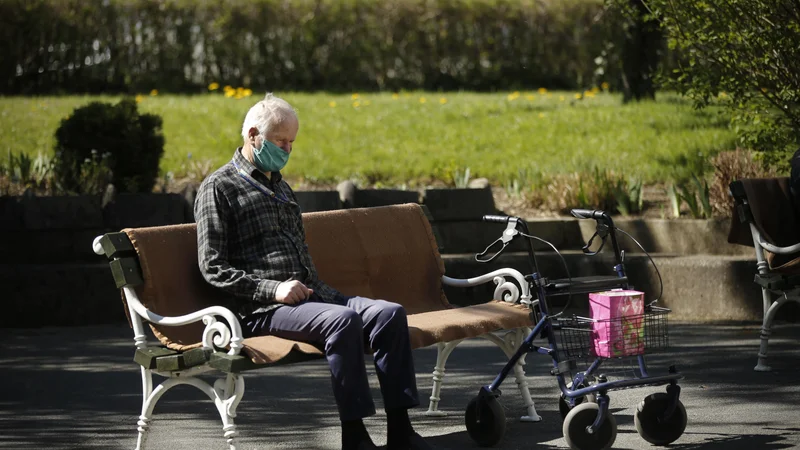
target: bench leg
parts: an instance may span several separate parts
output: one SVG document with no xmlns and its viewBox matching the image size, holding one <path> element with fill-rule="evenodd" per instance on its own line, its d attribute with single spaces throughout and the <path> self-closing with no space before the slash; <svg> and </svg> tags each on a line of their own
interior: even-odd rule
<svg viewBox="0 0 800 450">
<path fill-rule="evenodd" d="M 519 421 L 528 422 L 537 422 L 543 419 L 537 414 L 524 371 L 525 355 L 522 355 L 515 366 L 514 371 L 516 382 L 526 408 L 527 414 L 521 417 Z M 503 350 L 507 357 L 511 358 L 516 352 L 519 347 L 530 332 L 530 328 L 522 327 L 505 333 L 502 338 L 492 334 L 481 336 L 491 341 Z"/>
<path fill-rule="evenodd" d="M 238 374 L 228 374 L 225 379 L 220 379 L 216 381 L 213 387 L 201 379 L 191 376 L 185 376 L 170 378 L 163 382 L 153 389 L 151 371 L 142 368 L 143 386 L 144 395 L 141 415 L 138 424 L 139 435 L 136 450 L 144 450 L 146 433 L 149 423 L 152 419 L 153 410 L 156 404 L 166 391 L 177 385 L 185 384 L 193 386 L 206 394 L 214 403 L 222 419 L 224 436 L 227 441 L 230 450 L 236 450 L 235 439 L 237 433 L 234 421 L 237 407 L 244 393 L 244 381 L 242 376 Z"/>
<path fill-rule="evenodd" d="M 152 371 L 141 366 L 141 371 L 143 394 L 143 398 L 141 414 L 137 423 L 138 436 L 136 450 L 142 450 L 144 449 L 147 432 L 150 420 L 150 416 L 147 412 L 149 405 L 148 399 L 150 398 L 153 390 L 152 383 Z M 152 408 L 149 408 L 151 412 Z"/>
<path fill-rule="evenodd" d="M 440 395 L 445 373 L 445 367 L 447 360 L 452 352 L 464 339 L 443 343 L 437 343 L 437 361 L 433 373 L 433 386 L 428 411 L 424 414 L 434 417 L 442 417 L 446 416 L 446 412 L 439 410 L 438 405 L 440 401 Z"/>
<path fill-rule="evenodd" d="M 768 342 L 771 335 L 771 328 L 776 312 L 781 306 L 789 301 L 795 301 L 800 303 L 800 298 L 796 297 L 789 297 L 786 293 L 777 300 L 772 301 L 772 295 L 767 289 L 762 289 L 763 295 L 764 316 L 760 336 L 760 346 L 758 354 L 758 362 L 754 369 L 756 371 L 766 372 L 771 371 L 771 367 L 766 363 L 768 352 Z"/>
</svg>

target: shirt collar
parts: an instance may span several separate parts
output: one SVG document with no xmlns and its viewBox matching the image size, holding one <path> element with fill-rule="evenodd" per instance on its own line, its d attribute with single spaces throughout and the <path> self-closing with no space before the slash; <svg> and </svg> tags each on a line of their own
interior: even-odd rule
<svg viewBox="0 0 800 450">
<path fill-rule="evenodd" d="M 238 147 L 234 153 L 233 160 L 239 167 L 252 177 L 254 178 L 258 177 L 262 179 L 267 179 L 263 172 L 259 171 L 255 165 L 242 155 L 242 147 Z M 282 175 L 280 171 L 272 172 L 271 181 L 272 183 L 276 183 L 282 181 Z"/>
</svg>

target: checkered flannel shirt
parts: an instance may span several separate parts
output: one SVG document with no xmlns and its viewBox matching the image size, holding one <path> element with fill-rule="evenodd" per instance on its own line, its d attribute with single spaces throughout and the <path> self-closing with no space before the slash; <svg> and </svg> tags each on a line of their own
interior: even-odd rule
<svg viewBox="0 0 800 450">
<path fill-rule="evenodd" d="M 282 305 L 275 301 L 276 288 L 281 282 L 297 280 L 309 287 L 324 302 L 339 302 L 342 295 L 319 279 L 306 245 L 300 207 L 292 190 L 277 171 L 270 180 L 242 155 L 240 147 L 234 154 L 233 159 L 206 178 L 199 188 L 194 207 L 198 239 L 198 262 L 201 273 L 209 283 L 231 295 L 234 299 L 236 312 L 243 318 L 251 314 L 269 311 Z M 240 174 L 233 162 L 247 174 L 250 182 Z M 265 194 L 249 182 L 257 183 Z M 274 198 L 266 194 L 276 194 Z"/>
</svg>

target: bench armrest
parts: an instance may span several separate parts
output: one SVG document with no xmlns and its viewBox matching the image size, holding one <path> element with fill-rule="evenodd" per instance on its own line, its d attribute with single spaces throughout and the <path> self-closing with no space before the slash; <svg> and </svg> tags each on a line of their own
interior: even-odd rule
<svg viewBox="0 0 800 450">
<path fill-rule="evenodd" d="M 789 254 L 794 253 L 800 251 L 800 243 L 795 244 L 791 246 L 781 247 L 775 246 L 764 241 L 759 239 L 758 244 L 764 249 L 772 253 L 779 254 Z"/>
<path fill-rule="evenodd" d="M 142 318 L 153 324 L 165 326 L 179 326 L 201 321 L 205 324 L 202 339 L 203 348 L 215 351 L 230 346 L 230 350 L 226 354 L 233 356 L 238 355 L 242 347 L 243 335 L 238 319 L 234 313 L 225 307 L 219 306 L 208 307 L 185 315 L 174 317 L 161 316 L 149 310 L 140 302 L 136 293 L 132 287 L 126 286 L 123 290 L 130 310 Z M 223 317 L 227 323 L 218 321 L 215 316 Z"/>
<path fill-rule="evenodd" d="M 497 286 L 494 293 L 494 298 L 503 300 L 510 303 L 521 303 L 527 305 L 535 305 L 539 299 L 533 300 L 530 291 L 529 286 L 521 272 L 511 268 L 503 268 L 480 276 L 466 279 L 458 279 L 445 276 L 441 276 L 444 284 L 456 287 L 469 287 L 478 285 L 493 281 Z M 503 277 L 512 277 L 517 283 L 517 285 L 507 280 Z"/>
<path fill-rule="evenodd" d="M 789 254 L 794 253 L 800 251 L 800 243 L 794 244 L 790 246 L 782 247 L 776 246 L 767 242 L 762 238 L 761 234 L 758 229 L 755 225 L 751 223 L 750 226 L 754 241 L 761 247 L 766 250 L 772 253 L 779 254 Z"/>
</svg>

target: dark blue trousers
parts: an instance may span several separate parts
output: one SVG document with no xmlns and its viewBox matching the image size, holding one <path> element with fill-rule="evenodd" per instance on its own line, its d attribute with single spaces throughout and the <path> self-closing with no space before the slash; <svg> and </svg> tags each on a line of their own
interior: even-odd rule
<svg viewBox="0 0 800 450">
<path fill-rule="evenodd" d="M 333 390 L 341 420 L 356 420 L 375 414 L 375 408 L 370 392 L 365 365 L 365 343 L 374 351 L 373 356 L 383 398 L 385 409 L 416 407 L 419 403 L 405 309 L 400 304 L 360 297 L 344 298 L 341 305 L 314 301 L 315 296 L 310 300 L 292 306 L 286 305 L 264 314 L 258 314 L 245 318 L 242 324 L 247 336 L 272 335 L 288 339 L 322 344 L 331 370 Z"/>
</svg>

